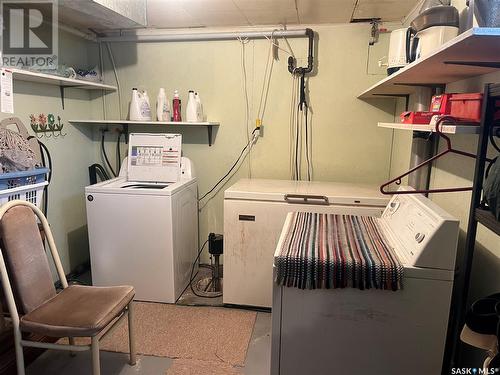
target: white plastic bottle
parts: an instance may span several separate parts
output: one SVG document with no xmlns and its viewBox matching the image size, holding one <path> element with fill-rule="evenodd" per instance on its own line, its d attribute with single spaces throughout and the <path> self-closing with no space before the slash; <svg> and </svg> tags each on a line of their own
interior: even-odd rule
<svg viewBox="0 0 500 375">
<path fill-rule="evenodd" d="M 199 122 L 203 122 L 204 120 L 204 114 L 203 107 L 200 96 L 197 91 L 196 93 L 195 91 L 195 98 L 197 106 L 197 121 Z"/>
<path fill-rule="evenodd" d="M 171 121 L 171 115 L 169 105 L 164 88 L 160 88 L 159 91 L 157 99 L 157 121 L 166 122 L 167 122 Z"/>
<path fill-rule="evenodd" d="M 152 121 L 152 117 L 151 110 L 150 100 L 146 90 L 144 90 L 143 93 L 144 101 L 142 104 L 141 110 L 143 118 L 143 121 Z"/>
<path fill-rule="evenodd" d="M 129 113 L 129 119 L 132 121 L 140 121 L 140 101 L 139 94 L 137 88 L 133 88 L 132 91 Z"/>
<path fill-rule="evenodd" d="M 142 92 L 134 88 L 132 91 L 132 97 L 130 105 L 130 112 L 129 116 L 130 120 L 135 121 L 151 121 L 152 119 L 150 106 L 148 97 L 146 92 Z"/>
<path fill-rule="evenodd" d="M 197 102 L 195 96 L 194 91 L 190 90 L 188 96 L 188 100 L 186 108 L 186 121 L 189 122 L 196 122 L 198 121 L 197 110 Z"/>
</svg>

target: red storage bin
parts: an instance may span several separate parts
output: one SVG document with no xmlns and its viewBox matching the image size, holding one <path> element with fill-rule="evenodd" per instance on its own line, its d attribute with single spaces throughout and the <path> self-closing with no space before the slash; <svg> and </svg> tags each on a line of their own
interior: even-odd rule
<svg viewBox="0 0 500 375">
<path fill-rule="evenodd" d="M 467 94 L 452 94 L 450 100 L 450 115 L 455 118 L 462 120 L 480 123 L 481 119 L 481 113 L 483 94 L 481 93 L 469 93 Z"/>
<path fill-rule="evenodd" d="M 428 124 L 431 122 L 432 116 L 436 115 L 436 113 L 430 112 L 417 112 L 411 111 L 413 112 L 405 112 L 401 113 L 400 118 L 401 123 L 408 124 Z"/>
</svg>

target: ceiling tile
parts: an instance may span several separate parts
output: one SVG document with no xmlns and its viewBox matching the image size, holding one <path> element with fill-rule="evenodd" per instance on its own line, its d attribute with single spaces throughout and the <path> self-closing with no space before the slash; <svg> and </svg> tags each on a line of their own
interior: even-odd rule
<svg viewBox="0 0 500 375">
<path fill-rule="evenodd" d="M 194 12 L 190 12 L 191 16 L 197 19 L 199 23 L 203 25 L 208 27 L 227 26 L 248 26 L 249 24 L 247 20 L 243 14 L 239 11 L 221 11 L 217 12 L 207 11 L 198 11 Z"/>
<path fill-rule="evenodd" d="M 381 18 L 385 21 L 401 20 L 414 7 L 418 0 L 147 0 L 149 27 L 177 28 L 181 27 L 266 25 L 287 24 L 349 23 L 352 17 L 358 19 Z"/>
<path fill-rule="evenodd" d="M 285 24 L 283 25 L 292 24 L 297 24 L 298 22 L 297 14 L 295 10 L 291 10 L 278 12 L 262 11 L 253 11 L 249 10 L 244 12 L 246 18 L 247 18 L 251 25 L 264 25 L 268 24 L 270 25 Z"/>
<path fill-rule="evenodd" d="M 246 10 L 255 11 L 280 11 L 290 9 L 295 9 L 295 0 L 233 0 L 234 4 L 240 9 L 246 11 Z"/>
<path fill-rule="evenodd" d="M 356 0 L 297 0 L 300 20 L 301 23 L 349 23 L 356 3 Z"/>
<path fill-rule="evenodd" d="M 251 25 L 280 24 L 294 24 L 298 23 L 297 11 L 295 7 L 295 0 L 233 0 L 234 4 L 241 10 Z"/>
<path fill-rule="evenodd" d="M 243 25 L 247 26 L 248 22 L 240 9 L 236 6 L 232 0 L 210 0 L 208 5 L 206 0 L 185 0 L 181 3 L 184 10 L 185 10 L 202 25 L 207 27 L 214 26 L 236 26 Z"/>
<path fill-rule="evenodd" d="M 175 0 L 147 0 L 148 22 L 148 27 L 169 28 L 192 27 L 198 27 L 202 26 L 199 21 L 190 15 L 182 6 L 185 1 Z"/>
<path fill-rule="evenodd" d="M 189 12 L 199 12 L 203 11 L 210 12 L 234 12 L 238 11 L 238 7 L 234 4 L 233 0 L 182 0 L 181 3 L 183 8 Z"/>
<path fill-rule="evenodd" d="M 353 19 L 361 19 L 380 18 L 384 21 L 399 21 L 404 17 L 415 7 L 419 0 L 359 0 L 353 15 Z"/>
</svg>

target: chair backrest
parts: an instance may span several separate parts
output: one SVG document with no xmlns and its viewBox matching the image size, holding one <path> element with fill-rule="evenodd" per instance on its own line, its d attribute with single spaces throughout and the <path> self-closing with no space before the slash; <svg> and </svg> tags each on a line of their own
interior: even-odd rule
<svg viewBox="0 0 500 375">
<path fill-rule="evenodd" d="M 56 295 L 54 284 L 40 233 L 34 212 L 28 206 L 15 206 L 6 211 L 0 223 L 4 246 L 2 250 L 9 272 L 10 280 L 23 313 L 28 313 Z"/>
</svg>

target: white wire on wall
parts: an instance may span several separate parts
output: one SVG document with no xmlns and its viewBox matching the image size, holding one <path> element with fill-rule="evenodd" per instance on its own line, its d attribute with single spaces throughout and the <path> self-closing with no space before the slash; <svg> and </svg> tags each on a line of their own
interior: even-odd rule
<svg viewBox="0 0 500 375">
<path fill-rule="evenodd" d="M 245 102 L 245 117 L 244 128 L 247 142 L 236 161 L 230 169 L 228 173 L 219 180 L 213 188 L 199 198 L 199 201 L 215 196 L 239 168 L 246 158 L 248 161 L 248 175 L 250 178 L 252 174 L 251 165 L 251 155 L 252 149 L 256 142 L 259 135 L 258 128 L 251 126 L 250 115 L 250 108 L 248 90 L 247 68 L 246 63 L 246 48 L 249 41 L 247 38 L 236 38 L 240 44 L 241 48 L 240 56 L 243 87 L 243 94 Z M 259 106 L 256 115 L 256 122 L 262 123 L 264 117 L 267 104 L 271 81 L 274 62 L 273 48 L 277 48 L 289 55 L 293 56 L 293 52 L 284 49 L 274 42 L 274 33 L 279 30 L 275 30 L 271 35 L 271 39 L 265 36 L 269 42 L 269 46 L 264 74 L 259 101 Z M 292 79 L 298 83 L 294 74 Z M 295 107 L 297 104 L 297 93 L 295 103 Z M 205 203 L 200 210 L 207 204 Z M 298 85 L 296 91 L 298 94 Z"/>
<path fill-rule="evenodd" d="M 99 59 L 101 75 L 101 79 L 104 83 L 104 64 L 103 59 L 102 42 L 99 42 L 98 47 L 99 45 Z M 106 120 L 106 94 L 103 89 L 101 93 L 103 108 L 103 119 Z"/>
<path fill-rule="evenodd" d="M 276 48 L 284 52 L 288 55 L 293 56 L 293 52 L 281 48 L 274 40 L 274 33 L 279 30 L 275 30 L 271 33 L 271 37 L 263 36 L 269 41 L 269 45 L 266 62 L 260 95 L 258 109 L 256 115 L 256 121 L 262 123 L 267 105 L 268 97 L 275 57 L 274 59 L 273 49 Z M 245 129 L 247 144 L 250 140 L 250 133 L 252 133 L 254 127 L 250 125 L 250 110 L 247 78 L 246 55 L 246 46 L 249 42 L 248 38 L 237 38 L 241 45 L 241 64 L 243 87 L 243 93 L 245 101 Z M 248 166 L 248 177 L 252 178 L 252 168 L 251 164 L 252 154 L 251 156 L 252 150 L 250 147 L 245 157 L 247 158 Z"/>
<path fill-rule="evenodd" d="M 122 103 L 121 88 L 119 79 L 115 63 L 113 54 L 111 48 L 109 41 L 106 45 L 113 70 L 116 82 L 118 95 L 119 109 L 119 114 L 121 120 L 122 118 Z"/>
<path fill-rule="evenodd" d="M 245 115 L 244 130 L 246 138 L 247 144 L 249 144 L 250 140 L 249 130 L 250 110 L 247 82 L 246 56 L 245 50 L 246 46 L 249 42 L 249 39 L 245 38 L 245 39 L 237 37 L 241 45 L 241 68 L 242 72 L 243 92 L 245 103 Z M 248 178 L 252 178 L 251 167 L 251 158 L 250 154 L 251 150 L 248 150 L 248 156 L 247 160 L 248 166 Z"/>
</svg>

